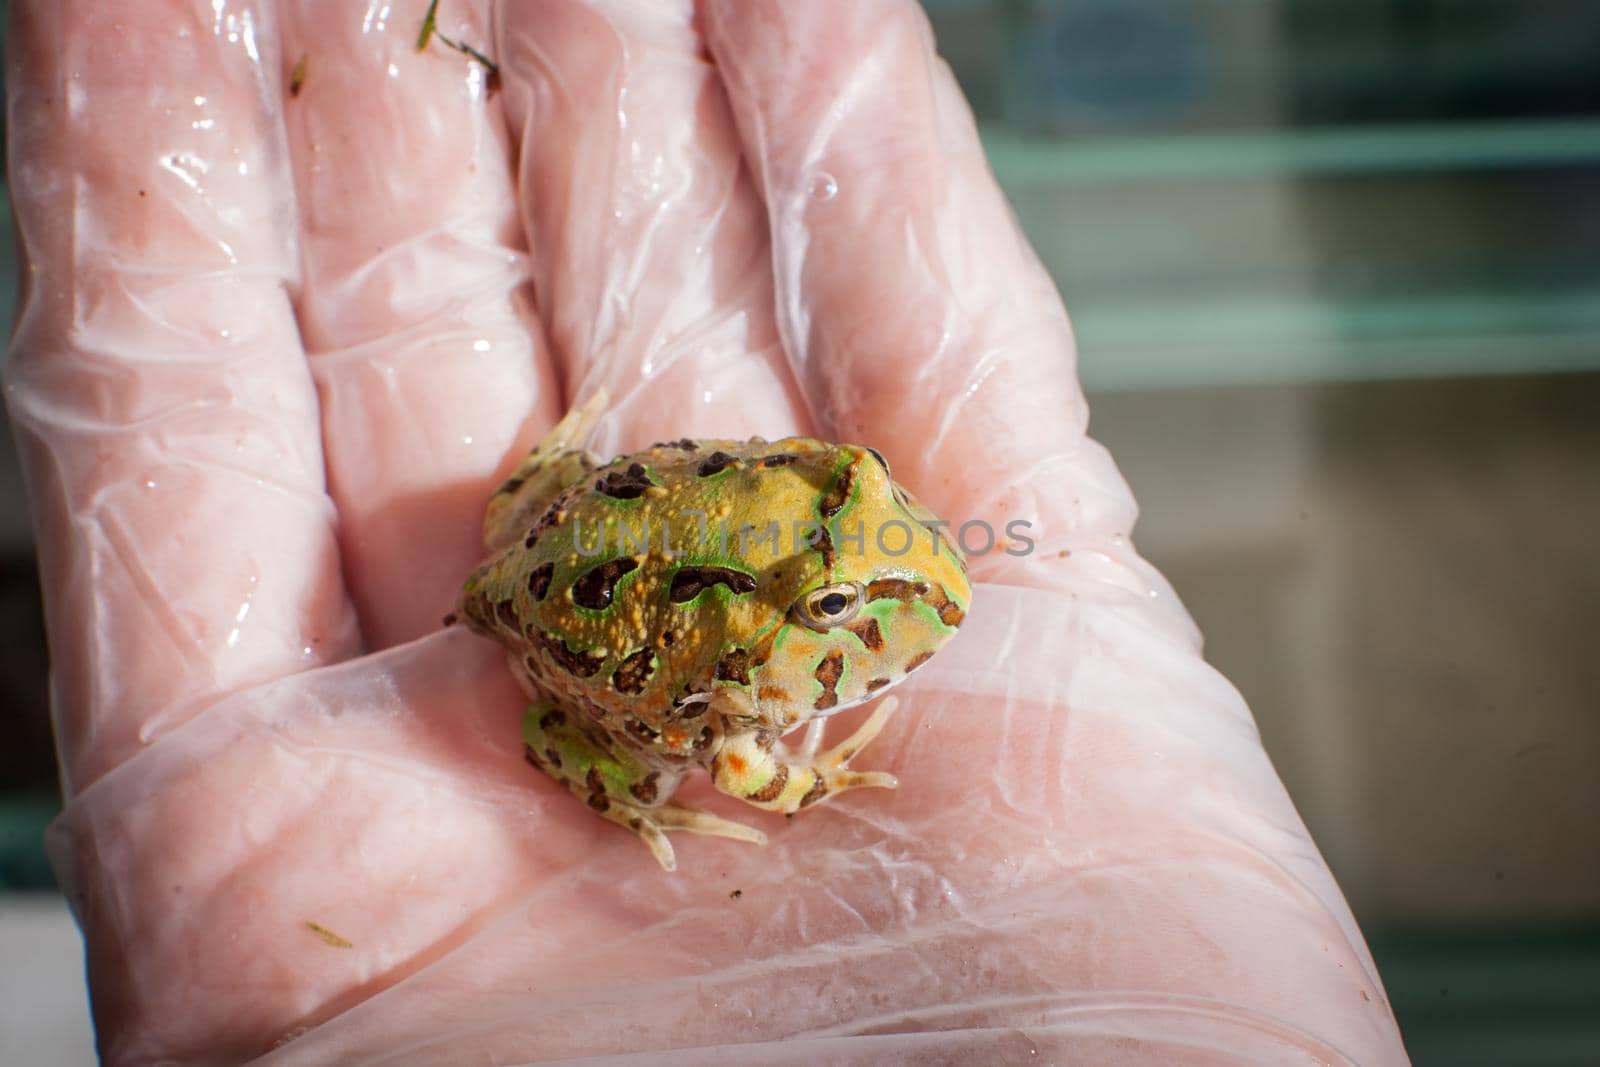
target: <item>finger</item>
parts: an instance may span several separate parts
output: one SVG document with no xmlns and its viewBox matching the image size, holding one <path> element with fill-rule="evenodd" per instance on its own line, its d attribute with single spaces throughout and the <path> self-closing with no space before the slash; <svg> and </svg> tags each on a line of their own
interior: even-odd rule
<svg viewBox="0 0 1600 1067">
<path fill-rule="evenodd" d="M 560 413 L 560 400 L 536 322 L 522 295 L 528 277 L 499 102 L 485 66 L 434 39 L 422 53 L 416 47 L 428 0 L 413 0 L 377 8 L 293 0 L 283 4 L 285 59 L 292 83 L 284 108 L 302 216 L 305 281 L 297 304 L 321 397 L 330 491 L 338 506 L 345 569 L 369 647 L 386 647 L 437 627 L 465 575 L 483 554 L 480 530 L 484 500 L 535 439 Z M 438 30 L 450 39 L 488 48 L 485 4 L 451 3 L 440 8 Z"/>
<path fill-rule="evenodd" d="M 605 454 L 675 437 L 775 437 L 805 429 L 807 422 L 783 355 L 775 327 L 766 217 L 746 171 L 720 82 L 704 56 L 690 0 L 653 4 L 541 0 L 499 8 L 499 52 L 504 64 L 508 115 L 520 141 L 520 195 L 534 253 L 536 291 L 571 392 L 584 394 L 603 383 L 615 398 L 612 418 L 602 425 L 594 447 Z"/>
<path fill-rule="evenodd" d="M 248 3 L 222 5 L 174 0 L 142 5 L 42 0 L 13 6 L 8 52 L 11 184 L 27 280 L 6 377 L 8 400 L 30 478 L 48 616 L 59 743 L 69 792 L 81 788 L 224 692 L 348 655 L 357 644 L 354 620 L 341 581 L 332 507 L 325 493 L 316 400 L 285 289 L 294 272 L 293 208 L 275 102 L 280 91 L 270 10 Z"/>
<path fill-rule="evenodd" d="M 825 0 L 804 4 L 711 0 L 705 5 L 708 39 L 730 93 L 748 158 L 760 181 L 771 219 L 780 322 L 800 380 L 835 435 L 876 444 L 888 454 L 897 475 L 951 521 L 979 521 L 996 534 L 995 547 L 974 567 L 977 576 L 1040 579 L 1040 561 L 1065 561 L 1076 548 L 1119 557 L 1098 574 L 1142 596 L 1166 588 L 1120 541 L 1134 521 L 1131 500 L 1109 457 L 1083 435 L 1088 414 L 1076 380 L 1072 332 L 1055 288 L 1018 229 L 987 167 L 971 115 L 946 66 L 937 59 L 925 17 L 912 0 Z M 1012 521 L 1026 522 L 1032 550 L 1003 532 Z M 981 554 L 987 534 L 973 527 L 963 546 Z"/>
</svg>

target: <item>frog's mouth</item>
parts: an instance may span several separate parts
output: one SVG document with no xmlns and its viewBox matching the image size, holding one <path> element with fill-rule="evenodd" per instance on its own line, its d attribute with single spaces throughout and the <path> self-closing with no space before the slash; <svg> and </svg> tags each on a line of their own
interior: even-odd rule
<svg viewBox="0 0 1600 1067">
<path fill-rule="evenodd" d="M 785 737 L 801 729 L 807 722 L 829 718 L 838 714 L 873 702 L 900 684 L 909 677 L 909 673 L 901 673 L 874 689 L 845 700 L 825 710 L 815 711 L 784 734 Z"/>
</svg>

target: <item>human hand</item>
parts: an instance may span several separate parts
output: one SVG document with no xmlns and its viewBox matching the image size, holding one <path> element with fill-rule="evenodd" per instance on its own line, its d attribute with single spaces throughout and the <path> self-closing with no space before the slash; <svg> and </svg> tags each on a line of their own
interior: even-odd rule
<svg viewBox="0 0 1600 1067">
<path fill-rule="evenodd" d="M 1169 590 L 1128 544 L 1133 501 L 1106 454 L 1087 438 L 1067 319 L 990 178 L 970 118 L 914 4 L 895 0 L 531 3 L 442 5 L 440 29 L 493 55 L 501 75 L 443 47 L 413 51 L 426 4 L 65 3 L 16 4 L 10 38 L 12 182 L 29 279 L 6 381 L 40 529 L 68 809 L 50 835 L 56 865 L 85 929 L 102 1051 L 110 1062 L 512 1062 L 672 1048 L 681 1062 L 1403 1061 L 1395 1026 L 1355 924 L 1267 761 L 1241 699 L 1201 661 L 1197 635 Z M 862 762 L 900 775 L 896 793 L 856 793 L 790 822 L 737 812 L 770 832 L 767 847 L 680 837 L 677 875 L 522 762 L 516 728 L 523 701 L 492 644 L 436 625 L 474 562 L 485 497 L 563 406 L 604 385 L 616 401 L 593 446 L 603 455 L 678 436 L 816 435 L 877 445 L 905 483 L 946 519 L 1032 522 L 1033 552 L 973 559 L 974 605 L 960 636 L 899 690 L 905 706 Z"/>
</svg>

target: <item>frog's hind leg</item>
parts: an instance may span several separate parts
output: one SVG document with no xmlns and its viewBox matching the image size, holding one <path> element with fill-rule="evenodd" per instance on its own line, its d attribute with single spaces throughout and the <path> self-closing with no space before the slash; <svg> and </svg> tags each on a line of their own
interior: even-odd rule
<svg viewBox="0 0 1600 1067">
<path fill-rule="evenodd" d="M 523 718 L 522 733 L 528 761 L 563 783 L 599 815 L 638 834 L 664 869 L 670 871 L 676 868 L 674 849 L 666 836 L 666 831 L 683 831 L 765 844 L 766 835 L 755 829 L 667 799 L 676 787 L 677 779 L 649 766 L 619 743 L 603 741 L 551 700 L 530 705 Z"/>
<path fill-rule="evenodd" d="M 500 551 L 525 535 L 529 527 L 549 506 L 563 489 L 584 478 L 600 464 L 597 459 L 580 448 L 608 403 L 608 391 L 602 386 L 585 404 L 568 412 L 529 453 L 492 497 L 487 507 L 483 528 L 485 546 L 491 553 Z"/>
</svg>

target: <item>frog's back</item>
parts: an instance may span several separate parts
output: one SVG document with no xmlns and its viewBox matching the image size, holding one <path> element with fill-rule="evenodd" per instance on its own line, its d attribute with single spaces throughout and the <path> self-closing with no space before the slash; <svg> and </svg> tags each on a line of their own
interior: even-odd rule
<svg viewBox="0 0 1600 1067">
<path fill-rule="evenodd" d="M 615 459 L 560 492 L 520 540 L 485 563 L 467 582 L 461 609 L 470 622 L 512 649 L 537 687 L 568 702 L 637 720 L 639 729 L 659 732 L 716 682 L 738 675 L 749 666 L 740 660 L 780 627 L 797 591 L 825 577 L 830 561 L 805 525 L 830 519 L 830 491 L 836 494 L 861 451 L 795 437 L 781 441 L 679 440 Z"/>
</svg>

